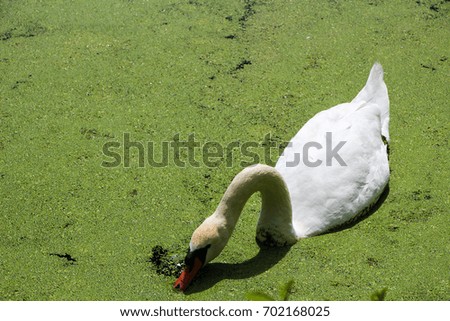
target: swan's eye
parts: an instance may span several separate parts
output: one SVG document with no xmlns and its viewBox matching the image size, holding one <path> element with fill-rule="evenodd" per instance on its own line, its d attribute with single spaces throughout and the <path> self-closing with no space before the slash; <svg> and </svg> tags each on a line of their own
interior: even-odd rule
<svg viewBox="0 0 450 321">
<path fill-rule="evenodd" d="M 188 252 L 186 256 L 184 261 L 185 265 L 189 267 L 193 265 L 194 259 L 195 258 L 194 253 L 196 252 L 190 252 L 188 249 Z"/>
<path fill-rule="evenodd" d="M 202 248 L 197 249 L 191 252 L 189 251 L 185 258 L 185 265 L 190 269 L 194 266 L 195 258 L 197 258 L 203 263 L 205 262 L 207 251 L 210 247 L 211 246 L 210 244 Z"/>
</svg>

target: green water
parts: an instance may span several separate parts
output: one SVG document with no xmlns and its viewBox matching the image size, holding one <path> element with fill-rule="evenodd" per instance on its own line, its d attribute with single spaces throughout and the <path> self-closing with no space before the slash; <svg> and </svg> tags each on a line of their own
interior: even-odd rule
<svg viewBox="0 0 450 321">
<path fill-rule="evenodd" d="M 0 5 L 0 300 L 245 300 L 247 292 L 260 291 L 276 296 L 280 286 L 293 279 L 295 283 L 290 300 L 368 300 L 373 292 L 387 287 L 386 300 L 449 300 L 449 131 L 448 89 L 450 34 L 448 1 L 273 1 L 190 1 L 186 0 L 170 1 L 4 1 Z M 352 99 L 364 84 L 373 61 L 382 62 L 391 102 L 391 178 L 389 195 L 378 211 L 350 229 L 301 241 L 289 249 L 279 249 L 252 260 L 259 250 L 254 240 L 260 198 L 252 196 L 229 244 L 221 255 L 205 269 L 186 295 L 171 290 L 174 277 L 159 275 L 148 261 L 154 245 L 161 245 L 178 258 L 184 255 L 193 229 L 214 210 L 230 180 L 239 172 L 245 155 L 231 154 L 232 165 L 178 167 L 171 161 L 166 167 L 138 166 L 140 156 L 136 147 L 131 153 L 130 166 L 104 167 L 101 162 L 112 160 L 101 153 L 106 142 L 122 142 L 126 132 L 133 141 L 158 143 L 171 140 L 177 134 L 185 141 L 192 132 L 200 143 L 213 141 L 221 143 L 259 141 L 269 132 L 277 143 L 289 140 L 307 120 L 319 111 Z"/>
</svg>

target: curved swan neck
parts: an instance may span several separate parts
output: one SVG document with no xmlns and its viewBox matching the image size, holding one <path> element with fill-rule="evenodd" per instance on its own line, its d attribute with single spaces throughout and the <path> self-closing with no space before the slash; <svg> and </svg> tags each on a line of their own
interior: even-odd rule
<svg viewBox="0 0 450 321">
<path fill-rule="evenodd" d="M 262 207 L 258 227 L 268 225 L 277 225 L 281 224 L 291 226 L 292 216 L 292 212 L 289 192 L 285 183 L 281 175 L 275 168 L 265 165 L 259 164 L 245 168 L 237 175 L 230 184 L 220 202 L 215 214 L 219 218 L 223 220 L 228 230 L 233 230 L 242 211 L 245 204 L 252 194 L 256 192 L 261 192 L 262 198 Z"/>
</svg>

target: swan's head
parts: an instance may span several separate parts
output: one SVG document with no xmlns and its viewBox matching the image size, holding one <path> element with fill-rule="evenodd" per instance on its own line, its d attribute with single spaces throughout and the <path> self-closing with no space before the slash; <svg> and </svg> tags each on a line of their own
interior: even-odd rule
<svg viewBox="0 0 450 321">
<path fill-rule="evenodd" d="M 189 251 L 185 258 L 185 267 L 180 276 L 175 282 L 174 287 L 183 291 L 186 289 L 202 267 L 219 255 L 228 241 L 229 234 L 224 225 L 218 219 L 213 216 L 206 219 L 194 232 L 191 238 Z"/>
</svg>

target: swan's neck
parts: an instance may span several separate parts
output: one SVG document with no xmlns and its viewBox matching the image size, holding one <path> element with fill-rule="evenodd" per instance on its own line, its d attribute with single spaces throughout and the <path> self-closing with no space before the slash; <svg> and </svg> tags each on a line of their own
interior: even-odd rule
<svg viewBox="0 0 450 321">
<path fill-rule="evenodd" d="M 293 244 L 296 240 L 294 231 L 292 227 L 292 213 L 290 197 L 288 189 L 281 175 L 275 168 L 265 165 L 258 164 L 244 169 L 232 181 L 221 200 L 215 214 L 216 218 L 222 221 L 230 235 L 237 222 L 245 204 L 252 194 L 256 192 L 261 192 L 262 200 L 262 207 L 258 223 L 257 232 L 257 238 L 261 243 Z"/>
</svg>

